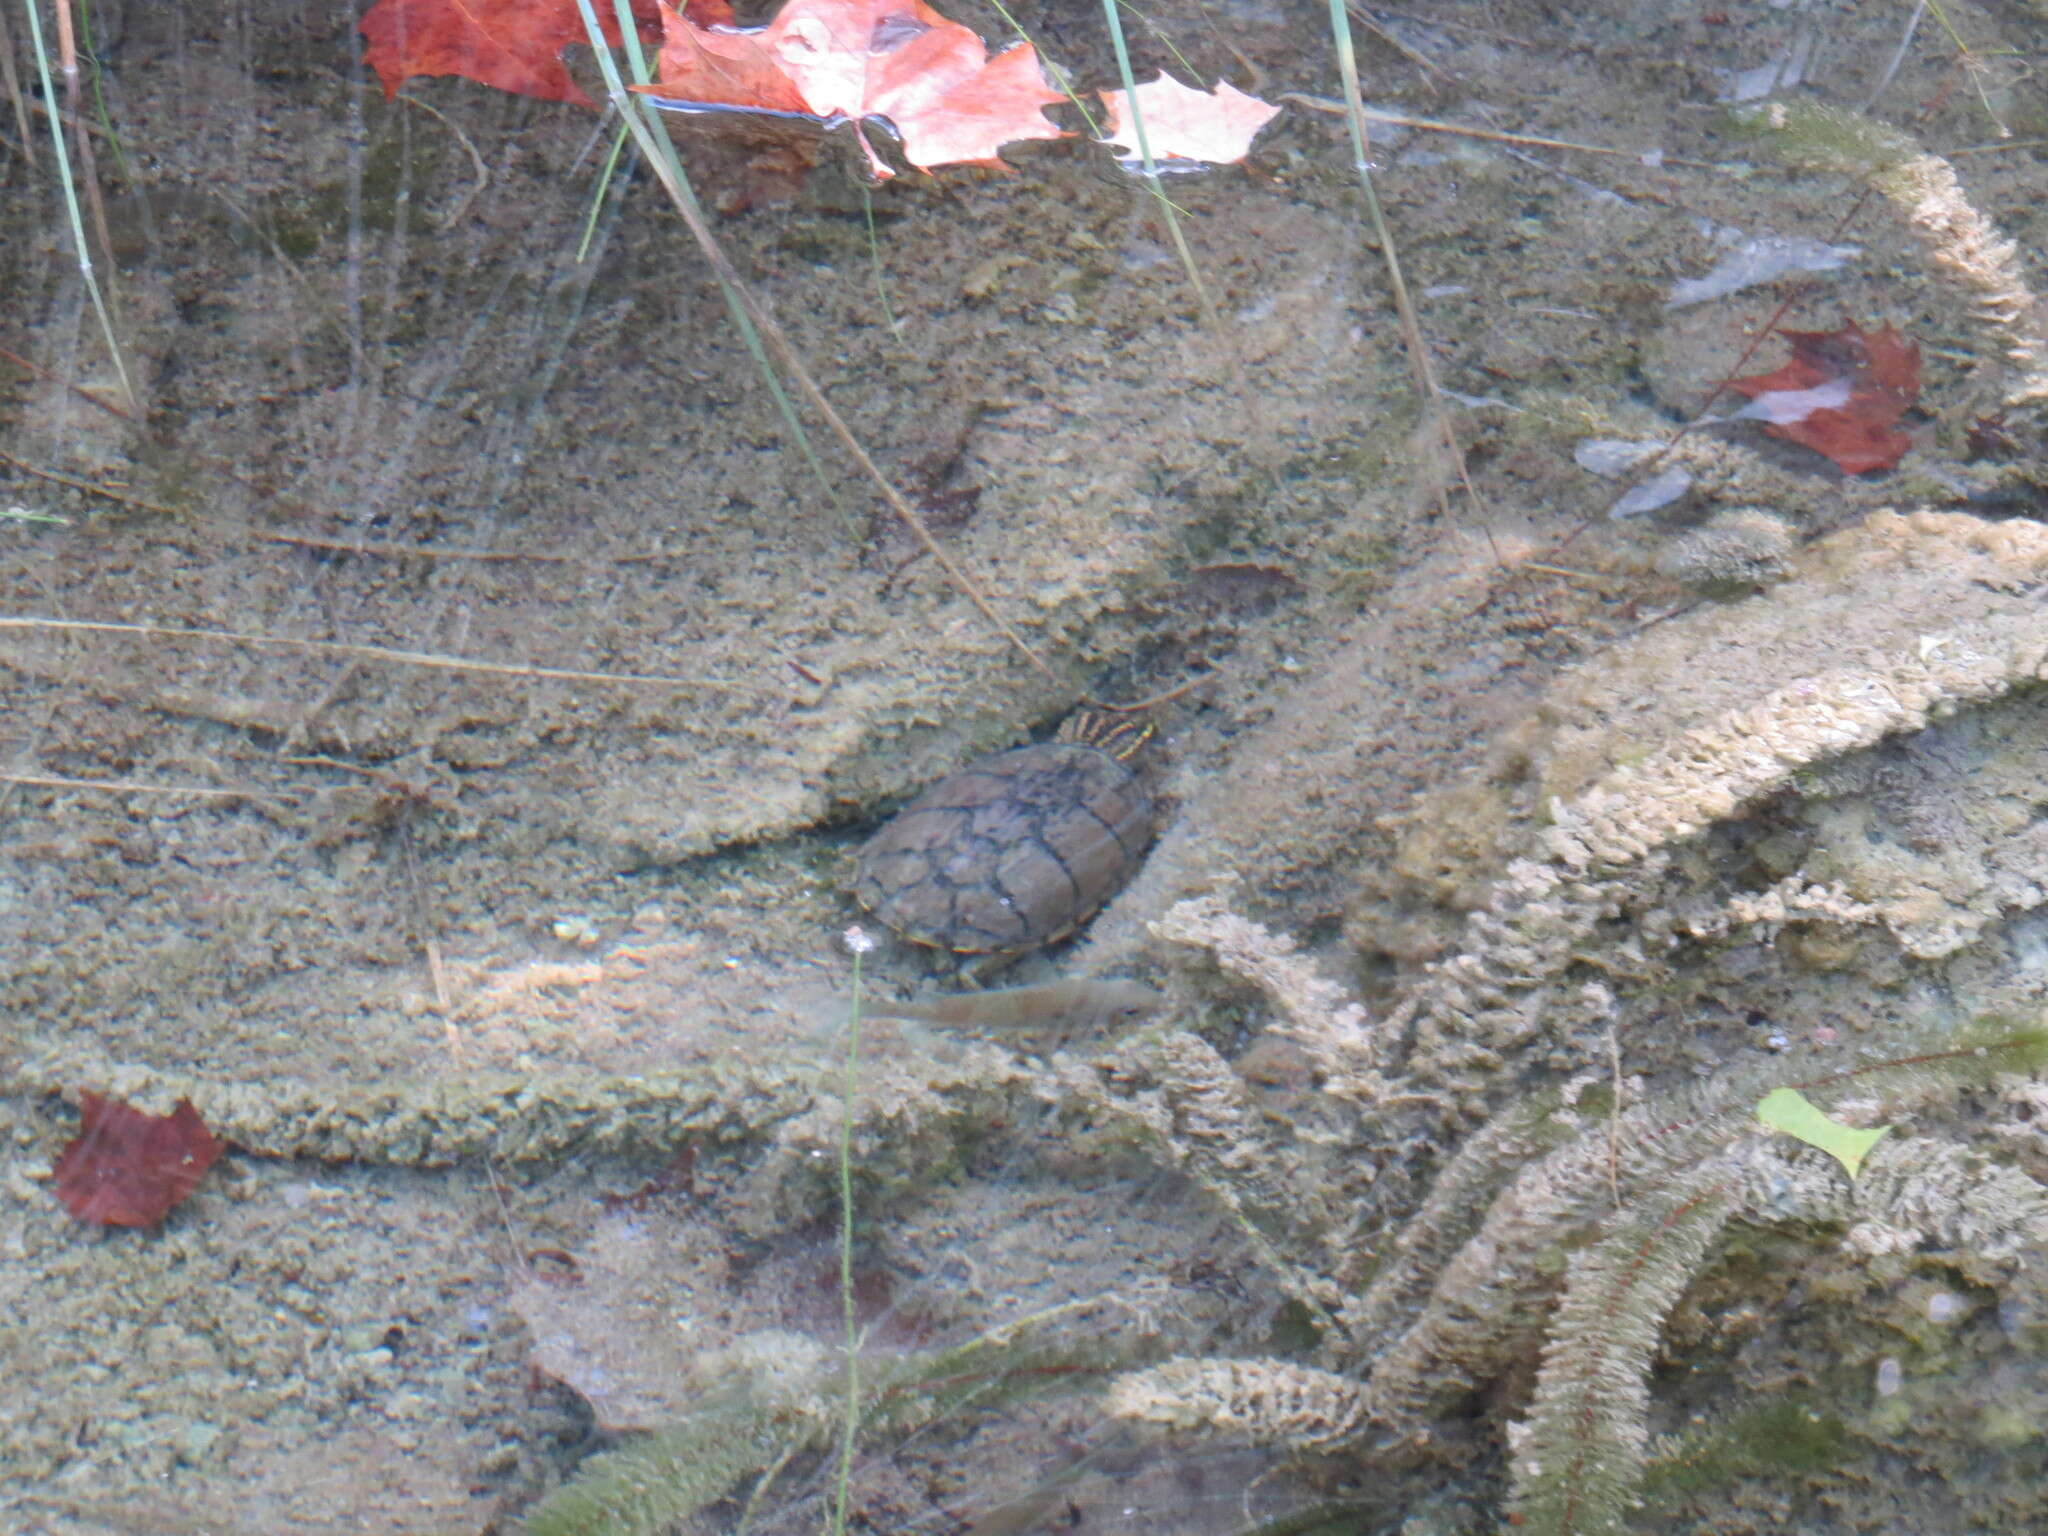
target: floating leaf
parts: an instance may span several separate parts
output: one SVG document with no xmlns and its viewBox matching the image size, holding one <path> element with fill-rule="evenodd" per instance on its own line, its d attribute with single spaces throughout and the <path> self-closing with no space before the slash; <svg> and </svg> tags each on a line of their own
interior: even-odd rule
<svg viewBox="0 0 2048 1536">
<path fill-rule="evenodd" d="M 920 168 L 967 163 L 1002 166 L 997 152 L 1007 143 L 1066 136 L 1041 110 L 1065 98 L 1047 85 L 1034 47 L 1021 42 L 991 60 L 980 36 L 916 0 L 791 0 L 767 27 L 741 30 L 707 27 L 661 3 L 664 37 L 655 84 L 635 87 L 664 106 L 810 116 L 825 122 L 885 118 L 901 140 L 906 160 Z M 892 174 L 869 148 L 870 165 L 879 177 Z"/>
<path fill-rule="evenodd" d="M 1871 1148 L 1890 1130 L 1889 1126 L 1867 1129 L 1848 1126 L 1831 1119 L 1795 1088 L 1779 1088 L 1767 1094 L 1757 1105 L 1757 1119 L 1768 1128 L 1787 1134 L 1838 1159 L 1853 1179 Z"/>
<path fill-rule="evenodd" d="M 1134 92 L 1108 91 L 1100 92 L 1110 120 L 1102 142 L 1127 147 L 1126 165 L 1140 153 L 1125 96 L 1133 94 L 1144 125 L 1146 145 L 1155 160 L 1186 160 L 1228 165 L 1245 158 L 1257 134 L 1281 109 L 1220 82 L 1212 94 L 1185 85 L 1162 72 L 1156 80 L 1136 87 Z"/>
<path fill-rule="evenodd" d="M 572 79 L 561 57 L 564 48 L 586 40 L 586 32 L 575 0 L 378 0 L 359 25 L 368 44 L 363 59 L 377 72 L 389 97 L 414 75 L 458 75 L 509 92 L 582 106 L 595 105 Z M 595 7 L 608 42 L 619 42 L 614 7 L 606 0 Z M 639 27 L 651 30 L 656 19 L 652 0 L 634 0 L 634 16 Z"/>
</svg>

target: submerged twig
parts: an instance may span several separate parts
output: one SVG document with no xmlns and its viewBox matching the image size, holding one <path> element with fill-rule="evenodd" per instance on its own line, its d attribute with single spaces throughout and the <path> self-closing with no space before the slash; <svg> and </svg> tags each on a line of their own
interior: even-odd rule
<svg viewBox="0 0 2048 1536">
<path fill-rule="evenodd" d="M 0 771 L 0 783 L 27 787 L 117 793 L 140 793 L 243 800 L 292 800 L 304 798 L 303 791 L 269 791 L 247 788 L 162 784 L 122 779 L 86 779 L 52 775 Z"/>
<path fill-rule="evenodd" d="M 6 21 L 4 8 L 0 8 L 0 89 L 4 89 L 12 107 L 25 161 L 32 169 L 36 165 L 31 122 L 14 55 L 14 47 Z"/>
<path fill-rule="evenodd" d="M 481 155 L 469 137 L 458 123 L 434 106 L 408 93 L 402 93 L 397 99 L 439 121 L 454 137 L 469 158 L 474 172 L 474 179 L 470 187 L 458 200 L 454 206 L 436 220 L 437 227 L 444 231 L 451 230 L 489 185 L 490 173 Z"/>
<path fill-rule="evenodd" d="M 658 674 L 617 673 L 502 662 L 371 645 L 264 634 L 106 621 L 67 620 L 43 617 L 0 615 L 0 630 L 43 630 L 61 632 L 116 634 L 147 638 L 186 640 L 289 649 L 435 669 L 571 681 L 690 688 L 721 692 L 738 692 L 737 685 L 720 681 Z"/>
<path fill-rule="evenodd" d="M 175 515 L 178 509 L 145 500 L 111 488 L 28 463 L 0 448 L 0 463 L 5 463 L 24 474 L 88 494 L 114 501 L 123 505 L 161 515 Z M 70 385 L 74 392 L 116 415 L 132 421 L 133 419 L 110 404 L 92 399 L 90 393 Z"/>
<path fill-rule="evenodd" d="M 1364 121 L 1508 144 L 1626 158 L 1642 163 L 1646 152 L 1537 135 L 1489 129 L 1389 112 L 1361 105 L 1359 111 Z M 1324 114 L 1346 116 L 1351 111 L 1346 102 L 1295 92 L 1284 92 L 1274 99 Z M 1719 169 L 1714 163 L 1659 155 L 1657 165 L 1712 170 Z"/>
</svg>

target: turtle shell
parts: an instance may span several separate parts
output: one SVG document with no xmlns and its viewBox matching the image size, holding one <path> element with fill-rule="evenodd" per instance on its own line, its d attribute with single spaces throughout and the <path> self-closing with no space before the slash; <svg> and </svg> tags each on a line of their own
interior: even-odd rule
<svg viewBox="0 0 2048 1536">
<path fill-rule="evenodd" d="M 962 953 L 1015 952 L 1039 947 L 1069 934 L 1121 886 L 1136 867 L 1153 837 L 1151 804 L 1136 776 L 1110 753 L 1083 745 L 1052 741 L 990 755 L 929 787 L 866 843 L 860 854 L 853 893 L 878 919 L 913 941 Z"/>
</svg>

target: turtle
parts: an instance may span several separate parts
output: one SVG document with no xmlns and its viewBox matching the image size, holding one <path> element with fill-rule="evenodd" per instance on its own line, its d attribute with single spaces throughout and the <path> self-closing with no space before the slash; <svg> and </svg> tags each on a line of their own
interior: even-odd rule
<svg viewBox="0 0 2048 1536">
<path fill-rule="evenodd" d="M 1154 831 L 1150 798 L 1125 761 L 1152 733 L 1152 726 L 1134 719 L 1082 711 L 1064 722 L 1053 739 L 985 756 L 925 789 L 872 837 L 858 855 L 852 894 L 875 917 L 912 942 L 964 955 L 1015 955 L 1053 943 L 1073 932 L 1127 881 L 1151 842 Z"/>
</svg>

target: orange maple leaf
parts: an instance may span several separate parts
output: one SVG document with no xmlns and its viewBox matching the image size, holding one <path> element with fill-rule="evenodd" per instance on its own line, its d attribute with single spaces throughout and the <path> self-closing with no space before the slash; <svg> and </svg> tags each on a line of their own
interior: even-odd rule
<svg viewBox="0 0 2048 1536">
<path fill-rule="evenodd" d="M 1831 332 L 1784 331 L 1793 348 L 1792 360 L 1769 374 L 1729 380 L 1727 384 L 1753 401 L 1742 414 L 1766 419 L 1766 433 L 1816 449 L 1850 475 L 1895 467 L 1912 441 L 1894 426 L 1916 401 L 1921 387 L 1918 344 L 1905 340 L 1890 324 L 1866 334 L 1852 321 Z"/>
<path fill-rule="evenodd" d="M 1126 166 L 1135 162 L 1140 152 L 1125 97 L 1133 94 L 1145 131 L 1146 147 L 1156 160 L 1187 160 L 1229 165 L 1246 157 L 1257 134 L 1281 109 L 1220 81 L 1213 94 L 1189 87 L 1162 72 L 1156 80 L 1136 87 L 1132 94 L 1121 90 L 1099 92 L 1111 119 L 1101 142 L 1127 147 Z"/>
<path fill-rule="evenodd" d="M 1020 42 L 991 61 L 983 41 L 971 29 L 946 19 L 919 0 L 791 0 L 766 28 L 743 30 L 703 26 L 663 2 L 659 7 L 665 31 L 655 85 L 636 87 L 665 106 L 802 114 L 825 122 L 885 118 L 902 142 L 905 159 L 919 168 L 961 163 L 1001 166 L 998 150 L 1014 141 L 1065 137 L 1041 109 L 1065 98 L 1047 86 L 1034 47 Z M 877 176 L 892 174 L 862 141 Z"/>
<path fill-rule="evenodd" d="M 363 59 L 377 72 L 390 98 L 413 75 L 459 75 L 505 91 L 582 106 L 595 105 L 570 75 L 560 56 L 565 48 L 587 38 L 576 0 L 379 0 L 363 18 L 359 29 L 368 42 Z M 620 42 L 612 0 L 600 0 L 595 7 L 608 43 Z M 653 0 L 633 0 L 633 13 L 639 28 L 652 29 L 656 19 Z"/>
</svg>

